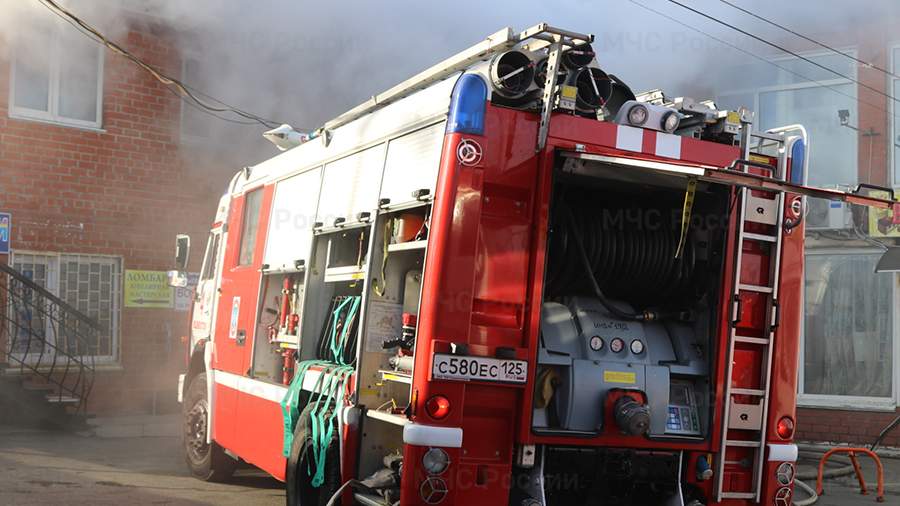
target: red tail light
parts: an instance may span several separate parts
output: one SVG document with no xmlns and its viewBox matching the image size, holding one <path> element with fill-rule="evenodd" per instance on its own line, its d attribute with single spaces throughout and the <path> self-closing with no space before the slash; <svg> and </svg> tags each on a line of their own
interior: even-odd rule
<svg viewBox="0 0 900 506">
<path fill-rule="evenodd" d="M 780 438 L 785 439 L 790 439 L 793 435 L 795 426 L 792 418 L 785 416 L 780 419 L 777 424 L 776 428 L 776 432 Z"/>
<path fill-rule="evenodd" d="M 449 413 L 451 408 L 449 399 L 441 395 L 437 395 L 430 398 L 426 401 L 425 408 L 430 417 L 437 420 L 445 418 Z"/>
</svg>

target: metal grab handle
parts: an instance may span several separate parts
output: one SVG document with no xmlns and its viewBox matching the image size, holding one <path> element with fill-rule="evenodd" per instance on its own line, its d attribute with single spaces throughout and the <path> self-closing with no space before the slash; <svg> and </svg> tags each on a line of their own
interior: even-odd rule
<svg viewBox="0 0 900 506">
<path fill-rule="evenodd" d="M 877 185 L 866 183 L 859 183 L 856 188 L 853 192 L 855 194 L 859 194 L 861 189 L 865 188 L 867 189 L 883 191 L 889 193 L 890 197 L 892 201 L 896 200 L 895 195 L 894 189 L 889 187 Z"/>
<path fill-rule="evenodd" d="M 737 170 L 737 165 L 743 165 L 752 166 L 769 170 L 774 175 L 777 169 L 771 165 L 766 163 L 743 159 L 736 159 L 726 168 L 729 170 Z"/>
</svg>

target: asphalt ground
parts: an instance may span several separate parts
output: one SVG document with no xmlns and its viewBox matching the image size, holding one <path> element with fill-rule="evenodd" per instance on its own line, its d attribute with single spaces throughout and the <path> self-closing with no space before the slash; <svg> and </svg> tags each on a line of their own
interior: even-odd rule
<svg viewBox="0 0 900 506">
<path fill-rule="evenodd" d="M 16 427 L 0 427 L 0 505 L 70 504 L 74 505 L 139 504 L 171 505 L 284 505 L 283 484 L 252 468 L 240 469 L 229 484 L 205 483 L 190 477 L 182 458 L 179 416 L 129 417 L 95 420 L 93 429 L 78 433 L 55 432 Z M 873 489 L 868 496 L 860 496 L 854 476 L 826 482 L 826 494 L 817 504 L 823 506 L 847 506 L 876 504 Z M 900 459 L 885 459 L 885 478 L 889 491 L 884 504 L 900 504 Z M 874 467 L 865 459 L 861 458 L 870 488 L 875 489 Z"/>
<path fill-rule="evenodd" d="M 169 423 L 153 425 L 129 423 L 121 425 L 112 425 L 93 431 L 74 434 L 7 427 L 0 427 L 0 505 L 120 505 L 129 504 L 176 505 L 283 505 L 285 501 L 282 483 L 257 470 L 241 468 L 229 484 L 206 483 L 190 477 L 183 459 L 177 425 Z"/>
</svg>

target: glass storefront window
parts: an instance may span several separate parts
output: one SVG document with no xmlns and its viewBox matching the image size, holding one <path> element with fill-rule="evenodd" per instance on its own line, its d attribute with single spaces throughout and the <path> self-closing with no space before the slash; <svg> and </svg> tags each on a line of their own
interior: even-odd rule
<svg viewBox="0 0 900 506">
<path fill-rule="evenodd" d="M 814 396 L 849 396 L 893 399 L 893 352 L 892 293 L 893 275 L 875 273 L 874 269 L 881 252 L 853 252 L 836 249 L 828 252 L 808 252 L 806 266 L 803 371 L 801 393 Z"/>
</svg>

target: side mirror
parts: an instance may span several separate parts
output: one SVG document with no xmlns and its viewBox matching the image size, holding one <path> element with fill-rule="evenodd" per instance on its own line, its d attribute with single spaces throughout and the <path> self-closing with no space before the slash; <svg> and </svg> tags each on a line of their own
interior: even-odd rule
<svg viewBox="0 0 900 506">
<path fill-rule="evenodd" d="M 188 281 L 187 272 L 175 270 L 167 271 L 168 284 L 172 287 L 181 288 L 188 286 Z"/>
<path fill-rule="evenodd" d="M 176 235 L 175 265 L 176 270 L 181 271 L 186 271 L 190 252 L 190 236 L 183 234 Z"/>
</svg>

